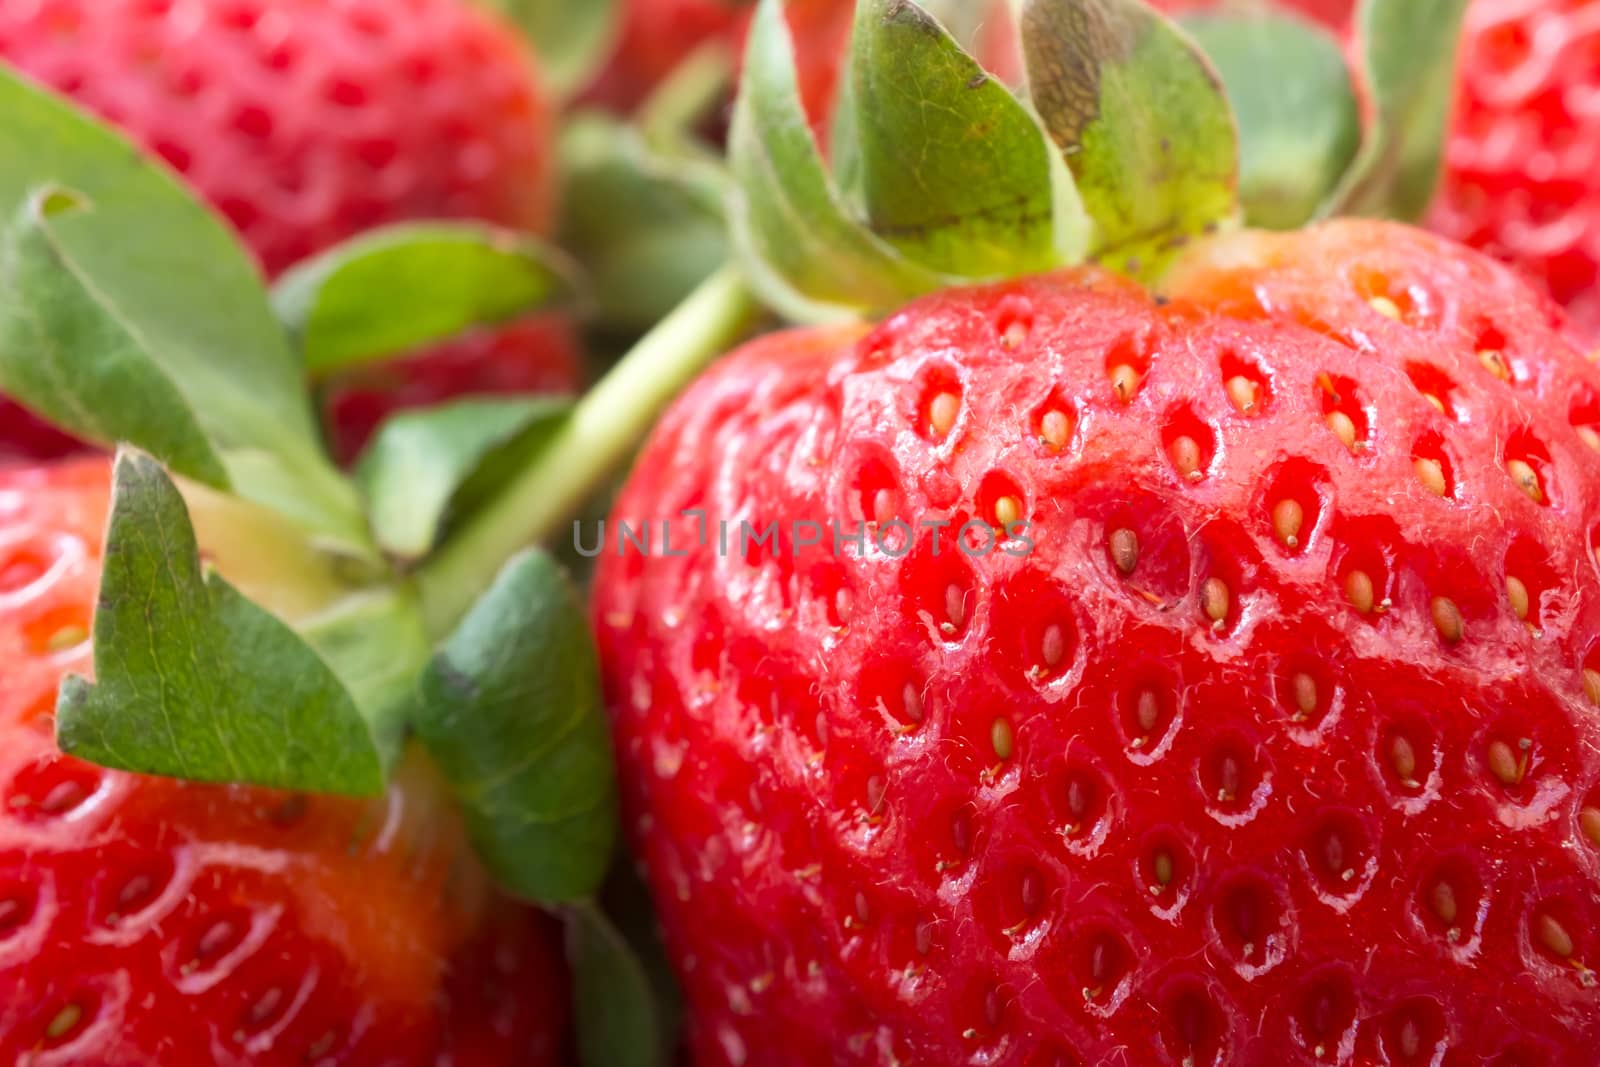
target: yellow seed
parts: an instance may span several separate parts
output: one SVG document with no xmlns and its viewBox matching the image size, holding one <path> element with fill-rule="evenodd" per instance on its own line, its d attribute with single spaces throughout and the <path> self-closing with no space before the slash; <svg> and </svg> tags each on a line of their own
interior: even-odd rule
<svg viewBox="0 0 1600 1067">
<path fill-rule="evenodd" d="M 1459 911 L 1457 900 L 1453 888 L 1448 882 L 1440 881 L 1434 885 L 1430 895 L 1430 905 L 1435 915 L 1447 926 L 1453 925 L 1458 917 Z"/>
<path fill-rule="evenodd" d="M 1124 576 L 1131 575 L 1138 563 L 1139 547 L 1137 536 L 1133 529 L 1121 528 L 1111 532 L 1109 539 L 1110 555 L 1117 570 Z"/>
<path fill-rule="evenodd" d="M 1583 809 L 1579 816 L 1579 826 L 1581 831 L 1591 844 L 1600 849 L 1600 808 L 1590 806 Z"/>
<path fill-rule="evenodd" d="M 1600 451 L 1600 431 L 1592 426 L 1585 425 L 1575 428 L 1581 440 L 1593 450 Z"/>
<path fill-rule="evenodd" d="M 1591 703 L 1600 708 L 1600 671 L 1592 668 L 1584 668 L 1582 675 L 1583 686 L 1585 694 Z"/>
<path fill-rule="evenodd" d="M 1431 603 L 1430 608 L 1433 621 L 1441 637 L 1446 643 L 1455 644 L 1462 640 L 1464 633 L 1464 621 L 1457 606 L 1451 599 L 1444 597 L 1434 597 Z"/>
<path fill-rule="evenodd" d="M 1554 917 L 1548 914 L 1541 914 L 1536 921 L 1535 930 L 1538 942 L 1552 954 L 1563 959 L 1571 958 L 1575 950 L 1575 945 L 1571 936 L 1562 924 Z"/>
<path fill-rule="evenodd" d="M 1111 369 L 1110 378 L 1113 390 L 1119 400 L 1126 402 L 1131 400 L 1138 389 L 1141 381 L 1141 375 L 1135 368 L 1127 364 L 1119 364 Z"/>
<path fill-rule="evenodd" d="M 1072 423 L 1067 414 L 1059 409 L 1051 409 L 1045 413 L 1041 419 L 1040 430 L 1041 437 L 1045 444 L 1055 451 L 1059 451 L 1065 447 L 1069 441 L 1072 433 Z"/>
<path fill-rule="evenodd" d="M 1235 408 L 1242 414 L 1250 414 L 1255 410 L 1259 397 L 1259 388 L 1257 383 L 1244 375 L 1237 375 L 1227 380 L 1225 387 L 1228 397 Z"/>
<path fill-rule="evenodd" d="M 1304 520 L 1304 510 L 1299 502 L 1291 498 L 1284 498 L 1275 505 L 1272 512 L 1272 520 L 1274 531 L 1280 542 L 1290 549 L 1299 547 L 1299 536 Z"/>
<path fill-rule="evenodd" d="M 1402 736 L 1396 736 L 1391 744 L 1390 751 L 1391 765 L 1401 782 L 1409 784 L 1413 783 L 1416 770 L 1416 759 L 1414 750 L 1409 740 Z"/>
<path fill-rule="evenodd" d="M 1508 575 L 1506 581 L 1507 598 L 1514 613 L 1520 620 L 1527 620 L 1530 606 L 1529 594 L 1526 586 L 1518 577 Z"/>
<path fill-rule="evenodd" d="M 1140 729 L 1147 734 L 1155 728 L 1159 720 L 1160 706 L 1157 696 L 1153 691 L 1146 689 L 1139 695 L 1136 711 L 1136 720 Z"/>
<path fill-rule="evenodd" d="M 921 693 L 915 685 L 908 682 L 903 689 L 902 698 L 902 704 L 905 718 L 914 723 L 922 723 L 925 715 Z"/>
<path fill-rule="evenodd" d="M 1051 622 L 1044 630 L 1041 639 L 1041 657 L 1045 665 L 1050 668 L 1057 667 L 1065 657 L 1066 643 L 1064 632 L 1060 625 Z"/>
<path fill-rule="evenodd" d="M 1004 718 L 996 718 L 992 724 L 991 729 L 991 744 L 996 756 L 1002 761 L 1010 759 L 1013 753 L 1014 743 L 1013 729 L 1009 721 Z"/>
<path fill-rule="evenodd" d="M 959 396 L 949 391 L 943 391 L 936 395 L 930 403 L 928 415 L 930 428 L 935 436 L 946 436 L 955 425 L 960 411 L 961 401 Z"/>
<path fill-rule="evenodd" d="M 1422 1043 L 1422 1035 L 1418 1024 L 1415 1019 L 1407 1018 L 1402 1025 L 1399 1034 L 1399 1049 L 1402 1059 L 1408 1061 L 1416 1059 L 1420 1054 Z"/>
<path fill-rule="evenodd" d="M 1385 317 L 1397 322 L 1402 320 L 1402 312 L 1396 303 L 1387 297 L 1381 295 L 1370 298 L 1368 302 L 1372 309 Z"/>
<path fill-rule="evenodd" d="M 1153 856 L 1153 871 L 1157 884 L 1165 887 L 1171 883 L 1175 874 L 1173 858 L 1166 850 L 1160 850 Z"/>
<path fill-rule="evenodd" d="M 1444 402 L 1436 395 L 1431 393 L 1423 393 L 1423 399 L 1436 409 L 1439 413 L 1443 414 L 1447 413 Z"/>
<path fill-rule="evenodd" d="M 1029 330 L 1027 324 L 1020 320 L 1013 320 L 1006 326 L 1001 339 L 1007 347 L 1014 349 L 1020 347 L 1027 338 Z"/>
<path fill-rule="evenodd" d="M 948 621 L 955 627 L 959 628 L 965 622 L 965 593 L 957 584 L 949 584 L 945 592 L 945 608 Z"/>
<path fill-rule="evenodd" d="M 1537 475 L 1531 465 L 1521 459 L 1514 459 L 1507 462 L 1506 468 L 1507 472 L 1522 491 L 1532 500 L 1537 503 L 1543 503 L 1544 497 Z"/>
<path fill-rule="evenodd" d="M 880 489 L 873 496 L 873 520 L 880 524 L 886 524 L 894 518 L 894 495 L 890 489 Z"/>
<path fill-rule="evenodd" d="M 1329 413 L 1326 418 L 1326 425 L 1347 449 L 1354 449 L 1356 442 L 1356 427 L 1350 416 L 1341 411 L 1336 410 Z"/>
<path fill-rule="evenodd" d="M 70 624 L 61 627 L 50 635 L 46 642 L 47 649 L 51 652 L 61 652 L 81 645 L 88 639 L 89 633 L 82 625 Z"/>
<path fill-rule="evenodd" d="M 1224 623 L 1230 610 L 1231 594 L 1228 586 L 1221 578 L 1211 577 L 1203 583 L 1201 591 L 1201 601 L 1204 614 L 1216 625 Z"/>
<path fill-rule="evenodd" d="M 1419 480 L 1427 490 L 1441 498 L 1447 494 L 1448 486 L 1445 476 L 1442 462 L 1436 459 L 1420 457 L 1414 460 L 1414 470 Z"/>
<path fill-rule="evenodd" d="M 74 1002 L 63 1007 L 52 1019 L 46 1029 L 46 1037 L 53 1041 L 61 1038 L 73 1030 L 82 1018 L 84 1009 L 78 1004 Z"/>
<path fill-rule="evenodd" d="M 1193 480 L 1199 478 L 1202 458 L 1198 443 L 1191 436 L 1181 435 L 1174 440 L 1170 447 L 1170 457 L 1174 466 L 1181 476 Z"/>
<path fill-rule="evenodd" d="M 1375 591 L 1371 579 L 1364 571 L 1357 569 L 1347 573 L 1345 584 L 1345 592 L 1348 600 L 1355 609 L 1362 614 L 1372 613 L 1375 601 Z"/>
<path fill-rule="evenodd" d="M 1301 718 L 1310 716 L 1316 709 L 1318 696 L 1316 681 L 1311 675 L 1302 672 L 1295 675 L 1292 681 L 1295 705 Z"/>
<path fill-rule="evenodd" d="M 1512 377 L 1511 368 L 1503 353 L 1497 350 L 1485 349 L 1477 353 L 1480 364 L 1489 372 L 1503 381 L 1509 382 Z"/>
<path fill-rule="evenodd" d="M 1489 744 L 1487 751 L 1487 764 L 1490 771 L 1504 786 L 1511 787 L 1520 783 L 1523 776 L 1523 770 L 1512 747 L 1504 741 L 1496 740 Z"/>
<path fill-rule="evenodd" d="M 1006 495 L 999 498 L 995 504 L 995 515 L 999 529 L 1007 531 L 1022 519 L 1022 505 L 1015 496 Z"/>
</svg>

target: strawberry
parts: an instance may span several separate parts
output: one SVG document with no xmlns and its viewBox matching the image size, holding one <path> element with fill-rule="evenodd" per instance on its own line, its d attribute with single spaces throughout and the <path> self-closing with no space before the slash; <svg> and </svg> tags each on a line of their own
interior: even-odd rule
<svg viewBox="0 0 1600 1067">
<path fill-rule="evenodd" d="M 360 0 L 332 5 L 318 0 L 41 0 L 0 5 L 0 59 L 74 98 L 171 163 L 236 226 L 270 275 L 371 226 L 417 218 L 464 217 L 538 232 L 548 227 L 552 213 L 552 113 L 529 54 L 510 29 L 463 0 Z M 560 329 L 515 329 L 493 345 L 470 339 L 389 372 L 406 382 L 383 412 L 460 393 L 537 387 L 569 389 L 579 378 L 574 345 Z M 12 448 L 28 453 L 55 454 L 60 443 L 12 435 L 12 409 L 1 416 Z M 341 440 L 359 436 L 334 422 Z"/>
<path fill-rule="evenodd" d="M 1600 7 L 1585 0 L 1474 0 L 1467 13 L 1458 87 L 1457 114 L 1449 143 L 1445 178 L 1429 226 L 1512 262 L 1566 306 L 1593 338 L 1600 338 L 1600 191 L 1600 23 Z"/>
<path fill-rule="evenodd" d="M 1600 374 L 1563 337 L 1560 313 L 1493 260 L 1424 233 L 1385 222 L 1333 222 L 1291 235 L 1242 234 L 1197 244 L 1156 294 L 1094 268 L 933 294 L 870 326 L 778 333 L 737 352 L 692 388 L 660 425 L 617 503 L 593 601 L 633 843 L 653 888 L 689 1006 L 694 1062 L 713 1065 L 910 1064 L 1583 1064 L 1600 1034 L 1600 560 Z M 617 544 L 619 522 L 655 531 L 653 553 Z"/>
<path fill-rule="evenodd" d="M 369 802 L 195 784 L 106 770 L 59 754 L 51 736 L 51 713 L 59 677 L 90 665 L 85 635 L 93 606 L 108 495 L 106 464 L 89 461 L 0 473 L 0 640 L 8 673 L 0 707 L 0 1062 L 19 1065 L 356 1064 L 474 1065 L 563 1063 L 565 981 L 558 940 L 543 918 L 497 900 L 427 767 L 411 764 L 383 800 Z"/>
<path fill-rule="evenodd" d="M 697 48 L 716 42 L 738 51 L 748 26 L 750 6 L 733 0 L 626 0 L 618 39 L 610 57 L 587 94 L 594 102 L 617 110 L 631 110 L 645 100 L 651 91 Z M 854 10 L 851 0 L 789 0 L 786 9 L 801 67 L 802 93 L 808 114 L 819 124 L 831 111 Z"/>
</svg>

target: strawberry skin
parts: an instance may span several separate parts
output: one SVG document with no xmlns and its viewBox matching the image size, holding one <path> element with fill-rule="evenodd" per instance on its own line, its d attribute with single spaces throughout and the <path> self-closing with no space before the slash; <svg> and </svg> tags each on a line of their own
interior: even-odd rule
<svg viewBox="0 0 1600 1067">
<path fill-rule="evenodd" d="M 61 755 L 53 743 L 50 714 L 60 676 L 91 667 L 86 635 L 94 602 L 109 486 L 107 464 L 93 461 L 0 473 L 0 652 L 6 683 L 0 697 L 0 1062 L 25 1067 L 179 1067 L 220 1064 L 471 1066 L 562 1063 L 566 985 L 558 942 L 543 918 L 496 900 L 427 768 L 410 764 L 384 799 L 368 802 L 185 783 L 105 770 Z"/>
<path fill-rule="evenodd" d="M 689 1004 L 695 1063 L 717 1065 L 998 1065 L 1575 1064 L 1591 1062 L 1600 1025 L 1600 561 L 1600 376 L 1563 337 L 1560 313 L 1494 261 L 1417 230 L 1347 221 L 1292 235 L 1232 237 L 1192 256 L 1162 299 L 1092 270 L 943 293 L 916 303 L 877 326 L 779 334 L 737 352 L 687 394 L 659 428 L 616 506 L 594 606 L 634 848 L 648 875 Z M 618 521 L 656 524 L 653 554 L 617 550 Z M 739 523 L 780 524 L 778 545 L 740 542 Z M 992 548 L 969 521 L 1030 525 Z M 888 548 L 860 550 L 847 535 L 870 521 Z M 797 519 L 822 524 L 821 545 L 795 549 Z"/>
<path fill-rule="evenodd" d="M 1600 99 L 1600 6 L 1587 0 L 1474 0 L 1467 12 L 1458 85 L 1457 115 L 1448 146 L 1446 176 L 1430 222 L 1431 227 L 1513 262 L 1563 303 L 1594 339 L 1600 339 Z"/>
<path fill-rule="evenodd" d="M 270 275 L 372 226 L 421 218 L 462 217 L 538 232 L 549 228 L 553 204 L 553 113 L 529 54 L 510 29 L 465 0 L 31 0 L 0 3 L 0 58 L 94 111 L 171 164 L 234 224 Z M 504 391 L 503 381 L 573 388 L 579 379 L 574 348 L 559 332 L 519 330 L 493 346 L 472 339 L 439 350 L 436 368 L 424 358 L 402 370 L 411 385 L 384 410 L 441 400 L 460 393 Z M 12 410 L 0 413 L 0 435 L 16 452 L 43 457 L 60 453 L 60 441 L 11 431 Z"/>
</svg>

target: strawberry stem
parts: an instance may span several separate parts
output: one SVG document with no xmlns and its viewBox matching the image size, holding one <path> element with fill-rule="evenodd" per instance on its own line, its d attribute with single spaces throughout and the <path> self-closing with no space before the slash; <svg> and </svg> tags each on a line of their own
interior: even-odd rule
<svg viewBox="0 0 1600 1067">
<path fill-rule="evenodd" d="M 525 546 L 548 538 L 632 453 L 666 405 L 704 367 L 739 339 L 753 322 L 760 309 L 738 270 L 726 266 L 702 283 L 684 302 L 636 345 L 599 384 L 586 395 L 549 444 L 489 505 L 453 534 L 416 575 L 429 634 L 447 634 L 481 592 L 489 588 L 505 562 Z"/>
</svg>

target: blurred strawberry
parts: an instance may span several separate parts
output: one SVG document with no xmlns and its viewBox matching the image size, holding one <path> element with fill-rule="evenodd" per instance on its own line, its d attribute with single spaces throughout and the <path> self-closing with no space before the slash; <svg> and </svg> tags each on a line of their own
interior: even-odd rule
<svg viewBox="0 0 1600 1067">
<path fill-rule="evenodd" d="M 0 5 L 0 58 L 94 111 L 172 164 L 235 225 L 270 274 L 372 226 L 415 218 L 463 217 L 539 232 L 552 218 L 552 114 L 531 56 L 509 27 L 460 0 L 8 0 Z M 563 330 L 518 327 L 494 343 L 474 338 L 390 370 L 397 387 L 380 412 L 464 393 L 571 388 L 578 379 L 578 359 Z M 0 446 L 25 455 L 58 455 L 65 443 L 58 435 L 39 435 L 8 408 L 0 412 Z M 364 434 L 334 425 L 345 455 Z M 342 392 L 336 383 L 330 401 L 339 410 Z"/>
</svg>

